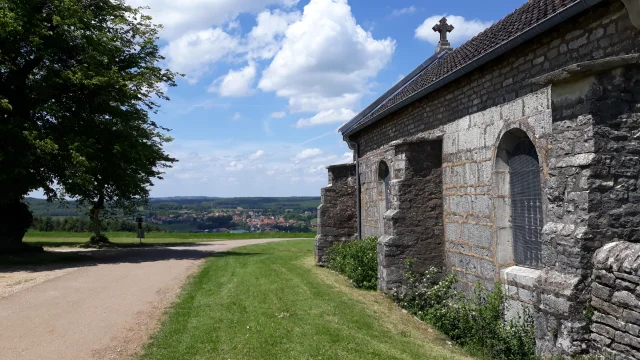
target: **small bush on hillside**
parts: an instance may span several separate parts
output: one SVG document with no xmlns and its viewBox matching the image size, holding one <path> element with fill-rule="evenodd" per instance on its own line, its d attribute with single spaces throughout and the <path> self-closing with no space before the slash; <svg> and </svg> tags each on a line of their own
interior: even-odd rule
<svg viewBox="0 0 640 360">
<path fill-rule="evenodd" d="M 369 237 L 364 239 L 337 243 L 332 246 L 328 251 L 328 256 L 327 267 L 344 275 L 352 282 L 355 287 L 370 290 L 377 290 L 378 276 L 377 245 L 377 238 L 373 237 Z"/>
<path fill-rule="evenodd" d="M 532 317 L 527 311 L 511 321 L 505 321 L 506 299 L 498 282 L 491 291 L 478 284 L 470 297 L 455 290 L 454 285 L 457 281 L 455 275 L 445 275 L 432 268 L 419 275 L 414 273 L 410 262 L 406 276 L 407 284 L 404 288 L 394 292 L 393 296 L 399 305 L 420 319 L 430 324 L 451 338 L 452 340 L 478 354 L 495 359 L 513 360 L 520 359 L 536 359 Z"/>
</svg>

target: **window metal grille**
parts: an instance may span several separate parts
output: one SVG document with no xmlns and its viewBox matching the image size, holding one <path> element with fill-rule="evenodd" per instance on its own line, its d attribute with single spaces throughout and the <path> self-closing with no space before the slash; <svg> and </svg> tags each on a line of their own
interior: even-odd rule
<svg viewBox="0 0 640 360">
<path fill-rule="evenodd" d="M 389 168 L 385 162 L 381 162 L 379 165 L 379 179 L 383 182 L 385 197 L 385 210 L 390 210 L 390 172 Z"/>
<path fill-rule="evenodd" d="M 542 201 L 542 192 L 541 188 L 539 159 L 533 143 L 528 139 L 522 139 L 513 148 L 509 161 L 512 220 L 514 255 L 515 264 L 535 268 L 540 267 L 541 248 L 541 235 L 543 224 Z"/>
</svg>

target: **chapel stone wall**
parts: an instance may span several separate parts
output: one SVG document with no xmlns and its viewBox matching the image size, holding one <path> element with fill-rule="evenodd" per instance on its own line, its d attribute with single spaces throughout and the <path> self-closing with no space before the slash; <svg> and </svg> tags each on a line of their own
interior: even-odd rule
<svg viewBox="0 0 640 360">
<path fill-rule="evenodd" d="M 321 190 L 321 204 L 318 208 L 318 214 L 317 235 L 315 239 L 315 262 L 319 265 L 324 265 L 326 261 L 327 250 L 336 242 L 349 241 L 353 239 L 357 236 L 356 171 L 356 164 L 344 164 L 342 165 L 334 165 L 328 167 L 328 179 L 329 185 Z"/>
<path fill-rule="evenodd" d="M 406 270 L 406 260 L 412 260 L 414 271 L 422 272 L 432 267 L 441 270 L 444 266 L 444 255 L 442 178 L 442 140 L 436 139 L 394 144 L 394 176 L 391 182 L 391 206 L 385 213 L 383 219 L 384 235 L 378 240 L 379 288 L 384 291 L 391 291 L 403 283 Z"/>
</svg>

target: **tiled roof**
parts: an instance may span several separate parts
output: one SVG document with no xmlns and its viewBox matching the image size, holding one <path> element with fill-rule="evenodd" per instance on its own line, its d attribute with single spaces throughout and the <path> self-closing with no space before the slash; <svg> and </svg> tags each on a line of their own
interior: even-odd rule
<svg viewBox="0 0 640 360">
<path fill-rule="evenodd" d="M 361 119 L 352 124 L 348 124 L 340 130 L 344 133 L 352 133 L 366 125 L 377 116 L 439 81 L 455 71 L 474 62 L 474 60 L 479 58 L 538 24 L 581 0 L 530 0 L 519 8 L 479 34 L 441 58 L 437 61 L 424 69 L 400 90 L 393 93 L 385 99 L 377 99 L 381 103 L 367 114 L 360 114 Z"/>
</svg>

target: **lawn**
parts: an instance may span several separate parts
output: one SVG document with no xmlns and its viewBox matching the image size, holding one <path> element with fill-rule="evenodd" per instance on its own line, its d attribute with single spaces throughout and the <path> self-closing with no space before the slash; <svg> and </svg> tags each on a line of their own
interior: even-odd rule
<svg viewBox="0 0 640 360">
<path fill-rule="evenodd" d="M 231 240 L 275 238 L 311 238 L 315 237 L 315 233 L 295 233 L 273 232 L 264 232 L 260 233 L 146 233 L 142 243 L 149 245 L 166 245 L 170 244 L 175 245 L 212 241 Z M 84 243 L 88 241 L 92 234 L 88 233 L 56 232 L 30 232 L 25 235 L 23 242 L 30 244 L 48 247 L 76 246 Z M 135 233 L 127 232 L 107 232 L 106 234 L 113 243 L 122 246 L 136 246 L 139 242 Z"/>
<path fill-rule="evenodd" d="M 457 359 L 468 358 L 462 351 L 447 344 L 444 337 L 399 309 L 388 299 L 378 293 L 357 290 L 338 274 L 313 266 L 313 241 L 301 240 L 244 247 L 232 252 L 211 257 L 198 274 L 192 277 L 177 302 L 170 310 L 160 330 L 145 348 L 142 359 L 340 359 Z"/>
</svg>

